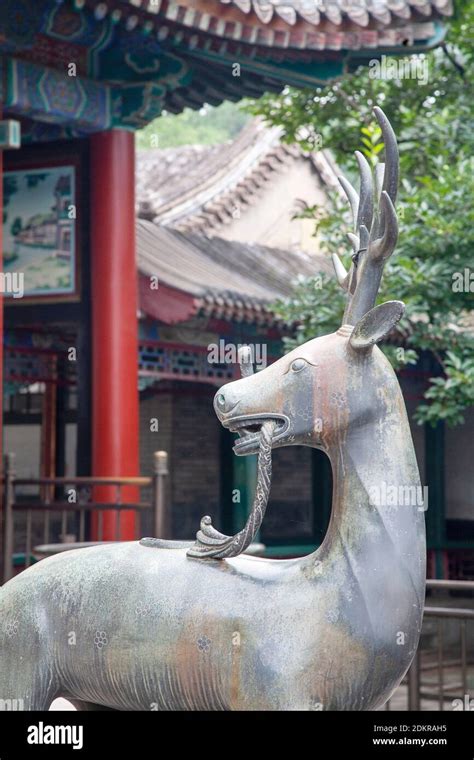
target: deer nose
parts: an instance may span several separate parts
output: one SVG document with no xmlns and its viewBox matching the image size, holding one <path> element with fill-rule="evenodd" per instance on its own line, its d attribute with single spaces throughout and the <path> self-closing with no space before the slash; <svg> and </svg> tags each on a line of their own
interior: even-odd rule
<svg viewBox="0 0 474 760">
<path fill-rule="evenodd" d="M 214 407 L 217 415 L 220 419 L 231 411 L 238 405 L 239 399 L 236 399 L 234 394 L 230 390 L 224 394 L 221 389 L 214 397 Z"/>
<path fill-rule="evenodd" d="M 218 392 L 214 399 L 214 404 L 217 412 L 225 413 L 229 410 L 229 406 L 225 396 L 222 392 Z"/>
</svg>

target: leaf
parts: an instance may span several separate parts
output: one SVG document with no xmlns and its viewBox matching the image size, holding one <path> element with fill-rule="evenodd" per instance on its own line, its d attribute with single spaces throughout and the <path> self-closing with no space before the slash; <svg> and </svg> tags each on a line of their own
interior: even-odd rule
<svg viewBox="0 0 474 760">
<path fill-rule="evenodd" d="M 331 150 L 343 173 L 357 185 L 357 172 L 352 153 L 358 146 L 372 165 L 382 156 L 383 144 L 370 110 L 374 103 L 380 104 L 391 121 L 399 141 L 401 177 L 397 207 L 400 231 L 396 252 L 386 265 L 378 300 L 402 299 L 406 304 L 405 360 L 412 350 L 410 361 L 421 361 L 416 370 L 424 372 L 429 366 L 428 387 L 416 410 L 416 420 L 433 425 L 441 418 L 449 425 L 461 424 L 464 409 L 474 405 L 474 335 L 459 329 L 467 318 L 474 325 L 474 301 L 472 292 L 453 291 L 453 274 L 473 267 L 474 232 L 474 51 L 471 38 L 474 25 L 474 0 L 465 0 L 449 24 L 446 43 L 465 69 L 463 78 L 440 49 L 425 54 L 430 76 L 425 85 L 409 78 L 399 82 L 379 79 L 368 81 L 366 66 L 332 84 L 306 90 L 286 88 L 282 95 L 271 94 L 256 102 L 256 111 L 283 128 L 291 141 L 301 125 L 310 124 L 316 133 L 322 134 L 324 147 Z M 321 291 L 310 293 L 302 285 L 296 287 L 288 312 L 302 324 L 296 338 L 301 342 L 337 327 L 343 310 L 342 291 L 328 282 Z M 351 256 L 344 234 L 351 228 L 346 205 L 336 194 L 325 211 L 324 219 L 318 220 L 317 239 L 319 252 L 327 255 L 336 252 Z"/>
</svg>

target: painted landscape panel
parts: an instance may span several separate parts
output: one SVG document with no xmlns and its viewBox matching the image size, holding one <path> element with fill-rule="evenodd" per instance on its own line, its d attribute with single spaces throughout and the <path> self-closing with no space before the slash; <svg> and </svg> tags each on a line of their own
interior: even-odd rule
<svg viewBox="0 0 474 760">
<path fill-rule="evenodd" d="M 37 169 L 22 169 L 5 172 L 3 185 L 4 199 L 3 226 L 4 272 L 24 273 L 24 297 L 39 296 L 50 296 L 75 293 L 75 275 L 75 238 L 74 234 L 75 212 L 75 170 L 73 166 L 56 166 Z"/>
</svg>

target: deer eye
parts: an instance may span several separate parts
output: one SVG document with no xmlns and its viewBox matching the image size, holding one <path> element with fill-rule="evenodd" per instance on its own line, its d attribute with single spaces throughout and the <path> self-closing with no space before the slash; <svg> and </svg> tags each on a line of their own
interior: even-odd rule
<svg viewBox="0 0 474 760">
<path fill-rule="evenodd" d="M 304 359 L 300 358 L 295 360 L 291 363 L 290 369 L 294 372 L 298 372 L 302 370 L 307 364 L 307 363 Z"/>
</svg>

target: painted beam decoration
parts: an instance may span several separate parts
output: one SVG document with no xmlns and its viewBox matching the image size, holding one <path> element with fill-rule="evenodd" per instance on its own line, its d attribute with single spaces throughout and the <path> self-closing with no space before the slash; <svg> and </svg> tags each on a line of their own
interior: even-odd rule
<svg viewBox="0 0 474 760">
<path fill-rule="evenodd" d="M 244 347 L 240 355 L 242 377 L 219 388 L 213 404 L 221 425 L 238 434 L 233 451 L 240 456 L 259 453 L 259 476 L 249 521 L 235 537 L 221 534 L 206 515 L 194 543 L 153 538 L 101 545 L 64 552 L 37 563 L 7 582 L 0 590 L 0 691 L 4 705 L 19 699 L 25 710 L 46 710 L 57 696 L 66 696 L 78 709 L 153 710 L 377 710 L 390 698 L 410 666 L 419 642 L 425 593 L 425 513 L 416 496 L 420 488 L 415 452 L 402 394 L 392 366 L 377 345 L 400 320 L 405 306 L 397 300 L 374 306 L 385 262 L 394 253 L 398 232 L 395 208 L 398 179 L 398 153 L 394 132 L 382 111 L 375 109 L 385 145 L 385 163 L 374 173 L 362 154 L 358 156 L 361 179 L 359 194 L 345 179 L 342 183 L 354 212 L 353 256 L 349 271 L 335 258 L 336 275 L 348 298 L 340 329 L 303 344 L 261 371 L 252 373 L 250 352 Z M 244 554 L 262 522 L 270 490 L 272 449 L 301 444 L 325 452 L 331 463 L 334 483 L 331 521 L 322 545 L 310 555 L 290 561 L 257 558 Z M 69 632 L 74 630 L 76 646 L 69 646 Z"/>
<path fill-rule="evenodd" d="M 426 50 L 440 43 L 444 35 L 444 19 L 453 12 L 451 0 L 335 0 L 126 0 L 3 0 L 0 22 L 0 52 L 9 75 L 6 97 L 14 114 L 49 124 L 50 130 L 25 132 L 25 140 L 47 139 L 79 135 L 111 127 L 140 128 L 166 110 L 175 114 L 187 107 L 197 109 L 206 103 L 214 105 L 247 96 L 255 98 L 268 91 L 280 91 L 285 84 L 315 87 L 385 54 L 399 55 Z"/>
<path fill-rule="evenodd" d="M 73 126 L 78 131 L 98 131 L 110 128 L 114 122 L 112 117 L 114 96 L 111 87 L 77 76 L 65 77 L 63 73 L 50 67 L 39 66 L 30 62 L 19 59 L 10 59 L 5 62 L 6 84 L 3 103 L 10 114 L 27 114 L 32 119 L 40 119 L 47 114 L 50 122 Z"/>
</svg>

